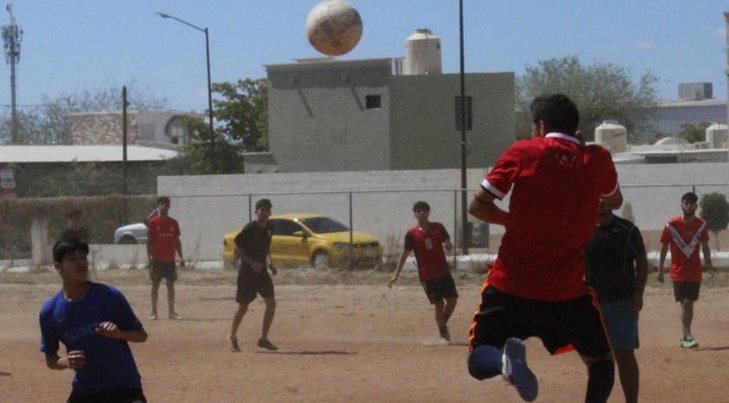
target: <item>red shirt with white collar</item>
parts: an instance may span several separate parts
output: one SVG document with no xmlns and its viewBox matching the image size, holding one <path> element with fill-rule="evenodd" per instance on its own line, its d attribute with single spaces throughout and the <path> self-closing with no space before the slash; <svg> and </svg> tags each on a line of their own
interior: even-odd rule
<svg viewBox="0 0 729 403">
<path fill-rule="evenodd" d="M 488 283 L 501 291 L 516 297 L 552 301 L 569 300 L 583 295 L 588 291 L 583 281 L 585 272 L 584 249 L 595 227 L 599 197 L 611 196 L 618 188 L 617 173 L 610 154 L 605 148 L 596 145 L 582 146 L 575 137 L 559 133 L 550 133 L 545 136 L 518 141 L 510 146 L 500 157 L 480 185 L 501 200 L 511 189 L 508 219 L 496 261 L 489 272 Z"/>
</svg>

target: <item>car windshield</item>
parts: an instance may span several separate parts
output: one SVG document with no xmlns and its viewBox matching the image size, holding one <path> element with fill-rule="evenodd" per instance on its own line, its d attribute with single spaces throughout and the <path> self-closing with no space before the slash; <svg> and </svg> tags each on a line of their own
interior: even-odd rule
<svg viewBox="0 0 729 403">
<path fill-rule="evenodd" d="M 349 228 L 343 224 L 336 221 L 328 217 L 314 217 L 310 218 L 307 218 L 299 220 L 315 233 L 327 233 L 342 232 L 349 231 Z"/>
</svg>

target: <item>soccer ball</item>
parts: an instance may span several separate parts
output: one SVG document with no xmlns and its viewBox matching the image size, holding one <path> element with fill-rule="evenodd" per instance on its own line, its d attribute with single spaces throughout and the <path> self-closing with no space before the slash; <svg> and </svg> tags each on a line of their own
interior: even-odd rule
<svg viewBox="0 0 729 403">
<path fill-rule="evenodd" d="M 306 21 L 306 30 L 309 41 L 314 48 L 321 53 L 330 56 L 338 56 L 346 54 L 357 45 L 362 35 L 363 27 L 361 18 L 357 10 L 350 4 L 341 0 L 325 0 L 311 10 Z"/>
</svg>

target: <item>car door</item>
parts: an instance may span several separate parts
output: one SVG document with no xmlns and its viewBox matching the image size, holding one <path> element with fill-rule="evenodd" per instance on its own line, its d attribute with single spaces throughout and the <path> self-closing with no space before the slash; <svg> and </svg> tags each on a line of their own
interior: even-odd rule
<svg viewBox="0 0 729 403">
<path fill-rule="evenodd" d="M 273 235 L 271 245 L 271 258 L 275 264 L 290 264 L 295 265 L 304 264 L 308 264 L 308 254 L 307 241 L 303 227 L 294 221 L 287 219 L 272 219 Z"/>
</svg>

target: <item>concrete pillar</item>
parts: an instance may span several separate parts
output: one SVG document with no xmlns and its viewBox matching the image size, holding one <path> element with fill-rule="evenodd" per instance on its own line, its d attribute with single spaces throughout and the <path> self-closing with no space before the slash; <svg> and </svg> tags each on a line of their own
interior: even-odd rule
<svg viewBox="0 0 729 403">
<path fill-rule="evenodd" d="M 34 216 L 31 223 L 31 245 L 32 257 L 31 262 L 34 267 L 48 265 L 52 262 L 51 255 L 51 245 L 49 244 L 48 227 L 48 219 L 44 216 Z"/>
</svg>

